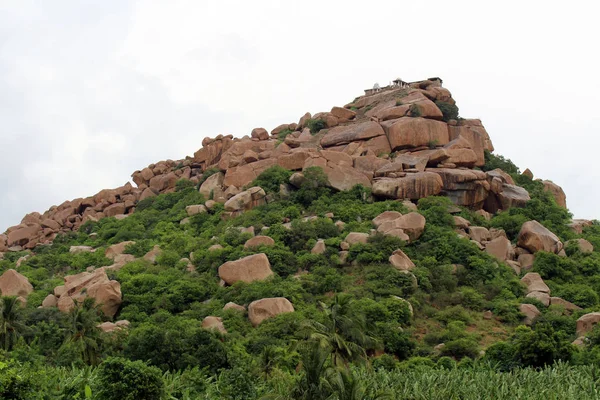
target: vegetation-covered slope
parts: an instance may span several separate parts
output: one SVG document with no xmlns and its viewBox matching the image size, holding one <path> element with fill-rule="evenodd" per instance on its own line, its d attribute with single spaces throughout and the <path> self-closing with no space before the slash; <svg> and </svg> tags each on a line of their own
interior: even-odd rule
<svg viewBox="0 0 600 400">
<path fill-rule="evenodd" d="M 576 338 L 576 321 L 580 316 L 599 309 L 600 253 L 583 253 L 574 242 L 566 246 L 566 256 L 537 251 L 532 271 L 539 273 L 553 294 L 582 308 L 570 310 L 529 297 L 514 270 L 456 233 L 455 216 L 461 216 L 476 226 L 503 229 L 514 243 L 524 221 L 537 220 L 565 241 L 583 237 L 600 250 L 600 226 L 596 223 L 578 235 L 569 228 L 570 216 L 538 182 L 520 174 L 509 161 L 489 155 L 484 170 L 499 167 L 514 172 L 513 179 L 527 189 L 532 199 L 522 208 L 510 208 L 488 220 L 466 208 L 456 208 L 446 197 L 429 197 L 418 201 L 418 210 L 427 220 L 422 236 L 408 243 L 394 236 L 370 234 L 368 242 L 350 245 L 346 260 L 340 259 L 340 247 L 350 232 L 372 233 L 374 218 L 385 211 L 409 212 L 405 203 L 395 200 L 373 201 L 368 189 L 358 186 L 347 192 L 337 192 L 325 185 L 326 178 L 318 168 L 307 173 L 299 189 L 280 193 L 280 184 L 288 183 L 291 172 L 276 166 L 265 171 L 249 186 L 262 186 L 271 201 L 232 218 L 223 218 L 223 205 L 215 204 L 207 211 L 188 217 L 185 207 L 206 201 L 190 181 L 179 180 L 176 191 L 142 200 L 133 214 L 124 219 L 107 218 L 84 224 L 79 231 L 57 237 L 51 245 L 37 247 L 17 268 L 35 288 L 23 309 L 13 296 L 3 298 L 0 336 L 3 351 L 0 391 L 5 398 L 124 398 L 220 398 L 371 399 L 383 397 L 424 399 L 485 398 L 596 398 L 600 330 L 594 329 L 580 347 L 571 344 Z M 119 268 L 106 270 L 110 278 L 119 282 L 124 299 L 113 320 L 129 320 L 130 327 L 106 333 L 95 327 L 107 318 L 89 298 L 65 314 L 54 307 L 37 308 L 67 276 L 114 263 L 104 255 L 106 247 L 125 241 L 136 241 L 124 250 L 136 258 Z M 265 253 L 275 274 L 267 279 L 222 286 L 217 270 L 223 263 L 259 253 Z M 229 303 L 246 306 L 258 299 L 283 297 L 292 302 L 295 312 L 282 313 L 253 326 L 243 309 L 225 307 Z M 387 259 L 399 248 L 416 264 L 409 272 L 395 269 Z M 243 246 L 252 236 L 247 228 L 273 239 L 275 244 L 250 248 Z M 534 304 L 541 314 L 525 327 L 519 304 Z M 0 263 L 0 273 L 12 268 L 27 252 L 9 252 Z M 201 327 L 207 316 L 220 317 L 226 333 Z M 72 246 L 91 246 L 95 252 L 71 253 Z M 143 258 L 155 245 L 161 250 L 155 260 Z M 312 251 L 320 238 L 325 242 L 324 251 Z M 547 367 L 540 371 L 519 369 L 530 367 Z"/>
</svg>

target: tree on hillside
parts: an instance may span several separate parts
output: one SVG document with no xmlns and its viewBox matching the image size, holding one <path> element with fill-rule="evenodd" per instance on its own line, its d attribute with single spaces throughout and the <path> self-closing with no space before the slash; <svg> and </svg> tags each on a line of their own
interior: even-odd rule
<svg viewBox="0 0 600 400">
<path fill-rule="evenodd" d="M 97 365 L 99 361 L 100 347 L 101 340 L 98 325 L 100 321 L 100 311 L 93 298 L 86 298 L 83 303 L 75 302 L 75 307 L 68 313 L 68 323 L 66 340 L 63 346 L 74 346 L 84 362 L 89 365 Z"/>
<path fill-rule="evenodd" d="M 330 307 L 323 303 L 320 304 L 325 314 L 325 323 L 312 320 L 307 321 L 303 328 L 305 335 L 310 339 L 320 342 L 322 346 L 331 350 L 332 361 L 334 365 L 346 366 L 348 362 L 366 357 L 366 349 L 371 348 L 376 344 L 376 340 L 368 334 L 364 315 L 351 313 L 351 308 L 352 300 L 349 296 L 336 294 Z"/>
<path fill-rule="evenodd" d="M 2 347 L 5 351 L 9 351 L 12 349 L 18 338 L 26 329 L 25 325 L 21 321 L 21 303 L 16 296 L 3 296 L 0 300 L 0 339 Z"/>
</svg>

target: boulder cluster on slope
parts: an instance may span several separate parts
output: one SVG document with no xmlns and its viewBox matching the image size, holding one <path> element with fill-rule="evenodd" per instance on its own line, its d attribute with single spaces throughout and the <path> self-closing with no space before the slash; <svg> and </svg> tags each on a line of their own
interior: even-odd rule
<svg viewBox="0 0 600 400">
<path fill-rule="evenodd" d="M 426 80 L 411 84 L 410 88 L 398 88 L 360 97 L 344 107 L 333 107 L 330 111 L 303 115 L 297 123 L 280 124 L 269 133 L 263 128 L 255 128 L 250 135 L 236 140 L 231 134 L 203 139 L 201 149 L 185 159 L 161 161 L 131 174 L 136 187 L 129 183 L 115 189 L 105 189 L 93 196 L 67 201 L 40 214 L 36 212 L 26 215 L 19 225 L 8 228 L 0 237 L 0 251 L 30 249 L 39 244 L 51 243 L 58 233 L 76 230 L 86 221 L 109 217 L 123 218 L 134 211 L 138 202 L 155 195 L 174 191 L 178 180 L 187 179 L 197 184 L 201 182 L 205 171 L 213 169 L 218 171 L 203 182 L 199 190 L 207 199 L 226 204 L 226 209 L 234 215 L 249 204 L 264 202 L 264 193 L 249 193 L 243 189 L 266 169 L 275 165 L 297 172 L 312 166 L 322 167 L 332 188 L 345 191 L 358 184 L 371 188 L 375 196 L 415 200 L 432 195 L 446 194 L 456 204 L 491 212 L 524 205 L 529 199 L 528 193 L 514 183 L 509 175 L 499 170 L 485 172 L 475 169 L 484 165 L 484 151 L 493 151 L 492 141 L 479 119 L 446 119 L 438 104 L 456 104 L 450 93 L 438 80 Z M 564 191 L 550 181 L 543 183 L 561 205 L 566 206 Z"/>
<path fill-rule="evenodd" d="M 223 204 L 225 216 L 233 217 L 269 201 L 266 192 L 260 187 L 248 187 L 262 172 L 271 167 L 278 166 L 295 172 L 289 183 L 299 186 L 304 178 L 302 172 L 311 167 L 320 167 L 327 177 L 329 186 L 339 191 L 348 190 L 358 184 L 371 188 L 373 195 L 380 198 L 404 200 L 407 208 L 412 209 L 415 200 L 434 195 L 445 195 L 455 204 L 477 210 L 484 217 L 512 207 L 523 207 L 530 199 L 526 189 L 516 185 L 511 176 L 500 169 L 485 172 L 478 169 L 485 164 L 485 152 L 494 150 L 490 137 L 479 119 L 447 119 L 439 107 L 441 103 L 454 105 L 455 101 L 438 80 L 413 83 L 410 88 L 399 88 L 361 97 L 344 107 L 334 107 L 328 112 L 303 115 L 297 123 L 282 124 L 269 132 L 263 128 L 254 128 L 249 136 L 238 139 L 226 134 L 204 139 L 200 150 L 183 160 L 158 162 L 131 174 L 136 187 L 128 183 L 116 189 L 105 189 L 93 196 L 67 201 L 44 212 L 27 214 L 19 225 L 11 227 L 0 237 L 0 260 L 4 252 L 31 249 L 40 244 L 51 243 L 58 234 L 78 229 L 84 223 L 106 217 L 124 218 L 133 212 L 140 201 L 159 194 L 173 192 L 179 179 L 187 179 L 198 186 L 207 203 L 187 206 L 188 217 L 207 212 L 218 203 Z M 517 244 L 513 245 L 502 230 L 473 226 L 463 218 L 455 216 L 456 233 L 471 240 L 482 250 L 511 266 L 517 275 L 532 268 L 536 252 L 543 251 L 564 255 L 563 244 L 556 235 L 536 221 L 525 222 L 519 234 Z M 41 307 L 56 307 L 66 312 L 88 297 L 94 298 L 107 318 L 117 313 L 122 300 L 119 282 L 108 279 L 106 271 L 117 271 L 126 263 L 136 258 L 123 252 L 126 246 L 135 242 L 123 242 L 107 248 L 105 256 L 114 261 L 113 265 L 64 277 L 65 282 L 44 299 Z M 351 245 L 366 243 L 371 235 L 377 233 L 397 237 L 407 242 L 417 241 L 425 229 L 426 217 L 416 212 L 385 211 L 373 220 L 372 233 L 350 232 L 340 244 L 339 255 L 341 264 L 345 264 Z M 268 258 L 263 252 L 222 264 L 217 271 L 223 285 L 267 279 L 274 274 Z M 264 298 L 248 305 L 248 317 L 254 326 L 277 314 L 294 311 L 293 305 L 286 298 Z M 521 279 L 527 288 L 527 296 L 547 305 L 558 304 L 571 312 L 580 308 L 558 297 L 550 297 L 550 290 L 538 274 L 529 272 Z M 11 269 L 0 276 L 0 292 L 4 295 L 16 295 L 24 302 L 33 289 L 26 277 Z M 416 266 L 400 248 L 388 256 L 390 264 L 407 275 Z M 550 181 L 542 181 L 545 189 L 554 197 L 558 205 L 566 208 L 566 196 L 559 186 Z M 592 313 L 579 318 L 577 329 L 582 335 L 600 320 L 600 313 Z M 252 237 L 243 246 L 248 249 L 275 245 L 269 236 L 255 236 L 251 226 Z M 203 327 L 227 333 L 221 318 L 209 316 L 202 323 Z M 533 304 L 521 304 L 521 311 L 525 316 L 525 323 L 530 324 L 540 312 Z M 129 326 L 127 320 L 98 326 L 107 333 Z M 154 264 L 162 250 L 156 246 L 142 258 Z M 319 239 L 311 250 L 312 254 L 322 254 L 327 250 L 325 240 Z M 577 239 L 576 244 L 582 253 L 594 251 L 592 245 L 583 239 Z M 570 227 L 579 234 L 590 221 L 574 220 Z M 95 252 L 93 248 L 86 246 L 72 246 L 70 253 Z M 246 312 L 246 307 L 231 303 L 224 307 Z M 195 267 L 186 258 L 190 273 Z M 534 177 L 528 169 L 523 174 Z M 222 248 L 217 244 L 210 249 Z M 205 179 L 204 174 L 214 172 Z"/>
</svg>

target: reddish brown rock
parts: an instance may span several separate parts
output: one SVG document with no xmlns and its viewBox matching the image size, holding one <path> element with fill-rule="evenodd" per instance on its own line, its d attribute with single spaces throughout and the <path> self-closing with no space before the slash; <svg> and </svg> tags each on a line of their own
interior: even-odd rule
<svg viewBox="0 0 600 400">
<path fill-rule="evenodd" d="M 341 166 L 330 167 L 328 166 L 323 169 L 328 179 L 330 186 L 335 189 L 341 191 L 347 191 L 353 188 L 354 186 L 359 185 L 369 188 L 371 187 L 371 183 L 368 177 L 363 173 L 351 167 Z"/>
<path fill-rule="evenodd" d="M 266 193 L 262 188 L 258 187 L 252 187 L 232 197 L 224 203 L 224 207 L 226 211 L 240 211 L 249 210 L 255 207 L 262 205 L 266 203 Z"/>
<path fill-rule="evenodd" d="M 574 311 L 581 310 L 581 307 L 578 306 L 570 302 L 559 297 L 550 297 L 550 304 L 562 307 L 566 310 L 569 311 Z"/>
<path fill-rule="evenodd" d="M 281 297 L 275 298 L 266 298 L 254 301 L 248 307 L 248 317 L 253 326 L 257 326 L 265 320 L 284 313 L 294 312 L 294 308 L 291 302 L 285 298 Z"/>
<path fill-rule="evenodd" d="M 541 250 L 558 254 L 563 248 L 563 244 L 557 236 L 534 219 L 523 224 L 518 236 L 518 246 L 522 247 L 528 250 L 532 253 L 534 253 Z"/>
<path fill-rule="evenodd" d="M 58 300 L 56 296 L 52 294 L 50 294 L 43 300 L 42 305 L 43 308 L 47 308 L 56 307 L 58 302 Z"/>
<path fill-rule="evenodd" d="M 186 212 L 188 216 L 191 216 L 207 212 L 207 209 L 205 205 L 188 205 L 190 206 L 186 206 Z"/>
<path fill-rule="evenodd" d="M 355 232 L 351 232 L 345 237 L 344 241 L 350 245 L 356 244 L 360 243 L 365 244 L 368 242 L 369 235 L 366 233 Z"/>
<path fill-rule="evenodd" d="M 316 243 L 311 250 L 311 254 L 317 254 L 315 255 L 324 254 L 326 250 L 326 246 L 324 240 L 320 239 L 316 242 Z"/>
<path fill-rule="evenodd" d="M 143 256 L 143 259 L 153 264 L 156 263 L 156 258 L 162 254 L 162 250 L 160 249 L 159 245 L 155 245 L 154 247 Z"/>
<path fill-rule="evenodd" d="M 396 211 L 386 211 L 375 217 L 372 221 L 376 228 L 387 222 L 393 221 L 403 216 L 402 215 L 401 213 Z"/>
<path fill-rule="evenodd" d="M 223 192 L 222 188 L 224 180 L 224 175 L 221 171 L 210 176 L 204 181 L 200 187 L 199 192 L 203 195 L 205 199 L 215 199 L 223 197 Z"/>
<path fill-rule="evenodd" d="M 439 194 L 442 190 L 442 180 L 438 174 L 430 172 L 423 172 L 419 173 L 414 173 L 401 178 L 384 178 L 373 181 L 372 191 L 374 195 L 391 198 L 418 200 L 418 199 Z"/>
<path fill-rule="evenodd" d="M 580 252 L 587 254 L 591 253 L 594 251 L 594 247 L 590 242 L 585 239 L 581 238 L 577 239 L 575 239 L 567 241 L 567 245 L 573 243 L 576 245 Z"/>
<path fill-rule="evenodd" d="M 30 225 L 21 227 L 9 232 L 7 238 L 7 243 L 8 247 L 17 245 L 22 246 L 26 245 L 31 240 L 41 231 L 41 225 L 37 224 L 32 224 Z"/>
<path fill-rule="evenodd" d="M 109 206 L 103 210 L 104 213 L 106 217 L 109 217 L 118 215 L 123 214 L 126 212 L 126 208 L 124 204 L 122 203 L 117 203 Z"/>
<path fill-rule="evenodd" d="M 389 261 L 393 267 L 399 270 L 404 271 L 409 271 L 416 267 L 410 258 L 401 250 L 395 250 L 389 258 Z"/>
<path fill-rule="evenodd" d="M 511 242 L 505 237 L 498 237 L 486 243 L 485 247 L 485 251 L 489 254 L 495 257 L 501 261 L 511 260 L 514 259 L 514 251 Z"/>
<path fill-rule="evenodd" d="M 258 253 L 260 254 L 251 255 L 235 261 L 230 261 L 221 265 L 218 270 L 219 277 L 228 284 L 231 285 L 238 281 L 249 282 L 266 279 L 273 274 L 268 258 L 264 253 Z"/>
<path fill-rule="evenodd" d="M 13 269 L 9 269 L 0 276 L 0 292 L 2 296 L 18 296 L 26 298 L 33 290 L 32 286 L 27 278 L 18 272 Z"/>
<path fill-rule="evenodd" d="M 218 332 L 222 334 L 227 334 L 227 331 L 223 323 L 222 318 L 213 316 L 208 316 L 203 319 L 203 320 L 201 325 L 203 329 L 219 331 Z"/>
<path fill-rule="evenodd" d="M 410 148 L 433 145 L 438 146 L 443 146 L 449 142 L 448 126 L 443 122 L 420 118 L 415 118 L 406 117 L 396 120 L 386 121 L 383 125 L 386 131 L 392 150 L 397 150 L 405 148 Z"/>
<path fill-rule="evenodd" d="M 569 228 L 574 232 L 578 234 L 582 234 L 584 229 L 585 228 L 593 225 L 593 222 L 589 220 L 581 219 L 575 219 L 568 224 Z"/>
<path fill-rule="evenodd" d="M 491 240 L 491 236 L 488 229 L 484 227 L 473 226 L 469 226 L 469 235 L 471 239 L 476 241 L 480 243 Z"/>
<path fill-rule="evenodd" d="M 550 289 L 544 282 L 540 275 L 537 273 L 529 272 L 521 278 L 521 282 L 523 282 L 527 287 L 527 293 L 536 292 L 550 293 Z"/>
<path fill-rule="evenodd" d="M 228 302 L 223 308 L 223 311 L 229 310 L 230 309 L 238 311 L 245 312 L 246 311 L 245 307 L 242 306 L 232 302 Z"/>
<path fill-rule="evenodd" d="M 398 236 L 399 232 L 395 230 L 400 230 L 409 237 L 411 241 L 417 240 L 420 237 L 424 230 L 426 222 L 425 217 L 416 212 L 413 212 L 400 216 L 399 218 L 382 222 L 376 230 L 386 235 L 391 234 Z"/>
<path fill-rule="evenodd" d="M 544 292 L 536 291 L 534 291 L 529 293 L 525 296 L 528 298 L 533 298 L 541 302 L 546 307 L 550 305 L 550 296 L 548 293 Z"/>
<path fill-rule="evenodd" d="M 266 129 L 262 128 L 254 128 L 251 133 L 251 136 L 252 138 L 256 138 L 260 140 L 268 140 L 269 138 L 269 134 Z"/>
<path fill-rule="evenodd" d="M 520 312 L 524 315 L 523 323 L 530 326 L 533 322 L 541 313 L 537 308 L 535 305 L 529 304 L 521 304 L 519 307 Z"/>
<path fill-rule="evenodd" d="M 260 236 L 260 235 L 252 238 L 246 241 L 244 245 L 244 248 L 253 248 L 261 246 L 272 246 L 276 243 L 275 242 L 271 237 L 265 236 Z"/>
<path fill-rule="evenodd" d="M 343 123 L 355 118 L 356 114 L 354 111 L 345 108 L 337 107 L 333 107 L 331 110 L 331 114 L 337 118 L 339 122 L 339 123 Z"/>
<path fill-rule="evenodd" d="M 549 192 L 554 198 L 557 204 L 561 207 L 565 208 L 567 207 L 566 202 L 566 196 L 562 188 L 553 182 L 548 180 L 541 181 L 544 186 L 544 190 Z"/>
<path fill-rule="evenodd" d="M 133 241 L 125 241 L 108 247 L 105 252 L 105 256 L 110 259 L 114 259 L 117 255 L 123 254 L 127 246 L 131 244 L 131 245 L 136 243 Z"/>
<path fill-rule="evenodd" d="M 382 128 L 377 122 L 370 121 L 350 125 L 340 126 L 330 129 L 328 133 L 321 139 L 321 146 L 326 147 L 335 146 L 352 142 L 369 139 L 377 136 L 381 136 L 385 134 Z"/>
<path fill-rule="evenodd" d="M 600 322 L 600 312 L 592 312 L 582 316 L 577 320 L 576 331 L 577 336 L 582 336 L 591 331 L 598 322 Z"/>
</svg>

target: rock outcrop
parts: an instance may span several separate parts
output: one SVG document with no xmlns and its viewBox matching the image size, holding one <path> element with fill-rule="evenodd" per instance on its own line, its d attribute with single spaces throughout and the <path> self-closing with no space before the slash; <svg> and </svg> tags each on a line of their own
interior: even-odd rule
<svg viewBox="0 0 600 400">
<path fill-rule="evenodd" d="M 295 312 L 294 308 L 291 302 L 285 298 L 281 297 L 275 298 L 266 298 L 254 301 L 248 305 L 248 317 L 253 326 L 257 326 L 265 320 L 283 313 Z"/>
<path fill-rule="evenodd" d="M 93 298 L 106 317 L 113 317 L 117 312 L 122 301 L 122 297 L 120 283 L 114 280 L 109 280 L 104 268 L 100 268 L 90 272 L 84 272 L 74 275 L 65 276 L 63 286 L 56 287 L 53 294 L 58 298 L 57 305 L 60 310 L 64 312 L 68 312 L 75 306 L 75 302 L 83 302 L 85 298 Z"/>
<path fill-rule="evenodd" d="M 86 222 L 108 217 L 123 218 L 135 211 L 137 204 L 159 194 L 174 192 L 178 180 L 188 180 L 197 185 L 207 203 L 187 206 L 187 217 L 206 212 L 217 203 L 222 203 L 230 217 L 265 203 L 268 199 L 263 189 L 256 187 L 245 188 L 267 168 L 279 166 L 296 172 L 291 183 L 303 181 L 302 171 L 313 166 L 322 168 L 331 187 L 337 190 L 348 190 L 358 184 L 371 188 L 375 198 L 408 199 L 414 201 L 431 195 L 446 195 L 456 204 L 491 214 L 512 207 L 523 207 L 529 200 L 529 194 L 501 170 L 483 172 L 474 168 L 484 166 L 484 151 L 494 151 L 489 135 L 479 119 L 466 119 L 443 121 L 443 115 L 436 102 L 455 103 L 450 92 L 437 80 L 416 81 L 407 88 L 390 87 L 380 92 L 369 92 L 344 107 L 334 107 L 329 111 L 303 115 L 297 123 L 280 124 L 269 133 L 265 128 L 256 128 L 243 138 L 224 135 L 203 139 L 201 148 L 185 159 L 161 161 L 134 172 L 132 176 L 133 185 L 129 183 L 114 189 L 105 189 L 92 196 L 65 202 L 42 213 L 31 213 L 25 216 L 19 225 L 8 228 L 0 237 L 0 253 L 10 248 L 32 249 L 39 244 L 51 243 L 58 234 L 76 230 Z M 544 181 L 545 186 L 562 206 L 564 192 L 552 182 Z M 323 130 L 312 132 L 307 128 L 310 119 L 322 121 Z M 415 241 L 417 235 L 395 230 L 392 234 Z M 107 251 L 107 257 L 124 252 Z M 279 135 L 284 132 L 286 136 L 280 140 Z"/>
<path fill-rule="evenodd" d="M 235 261 L 230 261 L 221 265 L 218 270 L 219 277 L 228 284 L 231 285 L 238 281 L 247 282 L 247 283 L 259 280 L 263 280 L 273 275 L 269 261 L 267 257 L 264 253 L 258 253 L 260 254 L 251 255 Z"/>
<path fill-rule="evenodd" d="M 0 292 L 2 296 L 14 296 L 26 298 L 33 291 L 33 287 L 27 278 L 15 270 L 13 269 L 9 269 L 0 276 Z"/>
<path fill-rule="evenodd" d="M 532 253 L 534 253 L 541 250 L 558 254 L 563 248 L 563 244 L 557 236 L 538 222 L 536 221 L 529 221 L 524 223 L 518 235 L 518 246 L 522 247 L 528 250 Z"/>
</svg>

